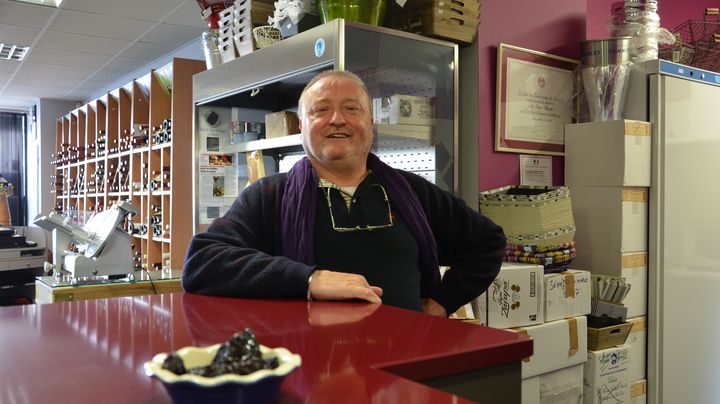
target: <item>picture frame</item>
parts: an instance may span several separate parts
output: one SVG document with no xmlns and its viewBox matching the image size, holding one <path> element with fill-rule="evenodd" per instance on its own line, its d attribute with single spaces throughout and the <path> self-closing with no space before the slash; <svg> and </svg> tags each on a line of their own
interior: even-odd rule
<svg viewBox="0 0 720 404">
<path fill-rule="evenodd" d="M 573 122 L 573 104 L 577 81 L 575 71 L 580 61 L 501 43 L 498 47 L 497 67 L 495 151 L 507 152 L 564 156 L 564 125 Z"/>
</svg>

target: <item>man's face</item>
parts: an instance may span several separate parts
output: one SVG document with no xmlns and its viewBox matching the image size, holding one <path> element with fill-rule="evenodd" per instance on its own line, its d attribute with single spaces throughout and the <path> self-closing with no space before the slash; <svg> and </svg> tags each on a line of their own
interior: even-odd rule
<svg viewBox="0 0 720 404">
<path fill-rule="evenodd" d="M 368 98 L 362 89 L 353 81 L 347 78 L 335 76 L 330 76 L 320 80 L 308 89 L 303 99 L 303 111 L 300 122 L 303 146 L 309 158 L 316 163 L 331 171 L 333 167 L 346 166 L 353 163 L 364 164 L 371 147 L 373 135 L 372 128 L 372 117 Z"/>
</svg>

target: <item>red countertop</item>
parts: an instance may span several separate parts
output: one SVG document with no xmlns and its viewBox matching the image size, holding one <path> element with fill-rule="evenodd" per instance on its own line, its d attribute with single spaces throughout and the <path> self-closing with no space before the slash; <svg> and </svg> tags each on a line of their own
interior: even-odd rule
<svg viewBox="0 0 720 404">
<path fill-rule="evenodd" d="M 468 401 L 414 381 L 446 376 L 518 361 L 532 354 L 532 341 L 524 335 L 431 316 L 388 306 L 351 302 L 332 302 L 222 298 L 183 293 L 91 300 L 42 305 L 0 307 L 0 401 L 40 403 L 53 402 L 96 403 L 140 403 L 171 402 L 162 385 L 144 374 L 143 364 L 157 353 L 171 351 L 188 345 L 204 346 L 226 341 L 234 332 L 250 326 L 261 344 L 272 347 L 282 346 L 302 356 L 302 365 L 285 379 L 278 403 L 371 403 L 463 403 Z"/>
</svg>

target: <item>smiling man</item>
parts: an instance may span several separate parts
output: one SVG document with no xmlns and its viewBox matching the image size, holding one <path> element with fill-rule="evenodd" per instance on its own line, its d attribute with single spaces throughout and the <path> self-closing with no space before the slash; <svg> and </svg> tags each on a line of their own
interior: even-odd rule
<svg viewBox="0 0 720 404">
<path fill-rule="evenodd" d="M 506 243 L 502 229 L 465 205 L 463 201 L 414 174 L 391 168 L 371 153 L 373 126 L 369 94 L 362 80 L 353 73 L 338 71 L 324 71 L 311 80 L 301 94 L 298 107 L 303 148 L 307 155 L 288 172 L 263 178 L 242 192 L 226 215 L 214 221 L 206 232 L 195 235 L 189 247 L 183 274 L 183 285 L 186 291 L 226 296 L 322 299 L 326 300 L 357 299 L 446 316 L 485 291 L 499 271 Z M 440 265 L 451 267 L 440 280 Z"/>
</svg>

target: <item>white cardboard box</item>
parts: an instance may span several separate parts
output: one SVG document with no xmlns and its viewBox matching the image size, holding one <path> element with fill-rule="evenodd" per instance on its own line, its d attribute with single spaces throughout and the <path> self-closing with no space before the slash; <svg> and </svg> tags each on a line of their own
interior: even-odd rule
<svg viewBox="0 0 720 404">
<path fill-rule="evenodd" d="M 579 270 L 570 270 L 560 273 L 544 274 L 544 293 L 545 299 L 544 316 L 546 322 L 577 316 L 586 315 L 591 312 L 591 293 L 590 272 Z"/>
<path fill-rule="evenodd" d="M 487 311 L 486 317 L 488 326 L 498 328 L 507 328 L 525 326 L 544 323 L 543 277 L 544 271 L 543 266 L 539 265 L 503 262 L 500 272 L 485 293 L 478 298 L 482 300 L 485 295 Z M 481 314 L 482 307 L 475 312 Z M 477 313 L 477 317 L 483 316 Z M 476 305 L 481 306 L 482 302 Z"/>
<path fill-rule="evenodd" d="M 628 377 L 628 370 L 630 359 L 628 345 L 621 345 L 616 347 L 595 351 L 588 350 L 584 370 L 584 404 L 623 404 L 628 402 L 630 398 L 630 381 Z"/>
<path fill-rule="evenodd" d="M 648 239 L 648 188 L 612 187 L 586 187 L 572 186 L 571 190 L 572 206 L 576 229 L 575 238 L 576 248 L 580 249 L 616 253 L 647 251 Z"/>
<path fill-rule="evenodd" d="M 522 404 L 577 404 L 582 402 L 583 388 L 583 364 L 576 365 L 535 376 L 521 380 L 522 396 Z"/>
<path fill-rule="evenodd" d="M 526 334 L 533 338 L 533 355 L 527 360 L 523 360 L 521 367 L 522 379 L 538 375 L 582 363 L 586 360 L 587 352 L 587 317 L 583 316 L 549 322 L 538 325 L 513 329 L 513 331 Z"/>
<path fill-rule="evenodd" d="M 646 396 L 647 388 L 647 379 L 642 379 L 640 380 L 636 380 L 630 383 L 630 404 L 647 404 L 647 394 Z"/>
<path fill-rule="evenodd" d="M 425 125 L 429 126 L 433 125 L 435 113 L 434 112 L 434 99 L 430 97 L 415 96 L 395 94 L 390 97 L 376 98 L 373 99 L 373 116 L 375 124 L 396 124 Z"/>
<path fill-rule="evenodd" d="M 647 345 L 647 336 L 646 317 L 642 316 L 643 317 L 628 318 L 627 321 L 633 324 L 630 332 L 626 340 L 626 344 L 629 348 L 630 360 L 628 379 L 632 381 L 646 378 L 646 357 L 647 353 L 646 349 Z"/>
<path fill-rule="evenodd" d="M 565 125 L 565 184 L 569 186 L 593 186 L 616 187 L 631 186 L 650 187 L 651 139 L 651 124 L 648 122 L 625 120 L 583 123 Z"/>
<path fill-rule="evenodd" d="M 631 288 L 623 303 L 628 309 L 628 317 L 643 316 L 647 314 L 648 257 L 646 251 L 629 253 L 611 253 L 580 249 L 576 249 L 576 256 L 572 262 L 573 267 L 588 269 L 591 273 L 621 277 L 625 278 L 626 283 L 630 284 Z"/>
</svg>

